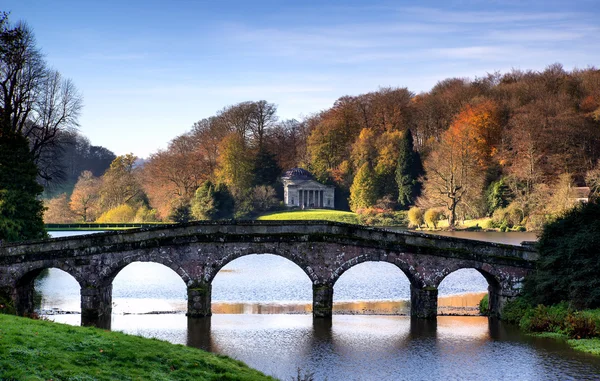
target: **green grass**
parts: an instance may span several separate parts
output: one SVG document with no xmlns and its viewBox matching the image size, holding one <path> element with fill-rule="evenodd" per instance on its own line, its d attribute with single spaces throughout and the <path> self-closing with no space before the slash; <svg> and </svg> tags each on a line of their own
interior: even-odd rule
<svg viewBox="0 0 600 381">
<path fill-rule="evenodd" d="M 0 380 L 199 380 L 273 380 L 243 363 L 226 357 L 179 345 L 174 345 L 167 342 L 85 327 L 76 327 L 44 321 L 40 321 L 0 314 Z"/>
<path fill-rule="evenodd" d="M 594 338 L 590 339 L 572 339 L 568 340 L 568 343 L 573 349 L 587 353 L 600 356 L 600 338 Z"/>
<path fill-rule="evenodd" d="M 358 224 L 360 223 L 356 214 L 351 212 L 334 210 L 320 209 L 311 209 L 307 210 L 286 211 L 270 213 L 265 215 L 259 216 L 257 220 L 322 220 L 354 224 Z"/>
<path fill-rule="evenodd" d="M 567 335 L 559 333 L 553 332 L 544 332 L 532 334 L 532 336 L 566 341 L 574 350 L 587 353 L 594 355 L 600 356 L 600 338 L 582 339 L 569 339 Z"/>
</svg>

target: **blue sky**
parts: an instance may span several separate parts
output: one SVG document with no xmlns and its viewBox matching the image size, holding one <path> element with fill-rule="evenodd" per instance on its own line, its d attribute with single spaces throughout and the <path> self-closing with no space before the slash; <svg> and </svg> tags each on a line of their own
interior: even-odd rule
<svg viewBox="0 0 600 381">
<path fill-rule="evenodd" d="M 213 115 L 225 106 L 243 101 L 264 99 L 277 105 L 281 118 L 298 118 L 330 107 L 342 95 L 356 95 L 389 86 L 407 87 L 414 92 L 428 91 L 437 81 L 450 77 L 474 77 L 497 71 L 507 72 L 513 68 L 540 70 L 557 61 L 569 69 L 600 65 L 600 0 L 564 1 L 499 1 L 270 1 L 108 1 L 58 1 L 3 0 L 0 10 L 10 10 L 12 21 L 24 20 L 32 27 L 49 64 L 74 81 L 84 98 L 80 131 L 96 145 L 103 145 L 118 154 L 132 152 L 143 158 L 167 145 L 168 141 L 189 129 L 195 121 Z"/>
</svg>

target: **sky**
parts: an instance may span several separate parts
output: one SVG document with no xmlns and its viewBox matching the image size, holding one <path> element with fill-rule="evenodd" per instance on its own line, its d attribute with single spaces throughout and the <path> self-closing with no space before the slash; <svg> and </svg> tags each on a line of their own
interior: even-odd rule
<svg viewBox="0 0 600 381">
<path fill-rule="evenodd" d="M 104 146 L 119 155 L 131 152 L 143 158 L 166 147 L 171 139 L 190 130 L 194 122 L 213 115 L 226 106 L 249 100 L 266 100 L 278 106 L 278 115 L 283 119 L 300 118 L 328 108 L 341 96 L 362 94 L 383 87 L 405 87 L 416 93 L 430 90 L 438 81 L 452 77 L 473 77 L 515 69 L 540 70 L 558 61 L 567 69 L 600 66 L 600 0 L 544 1 L 481 0 L 445 1 L 310 1 L 146 0 L 60 1 L 2 0 L 0 10 L 9 11 L 11 21 L 23 20 L 32 28 L 49 65 L 71 79 L 82 94 L 84 102 L 79 129 L 95 145 Z"/>
</svg>

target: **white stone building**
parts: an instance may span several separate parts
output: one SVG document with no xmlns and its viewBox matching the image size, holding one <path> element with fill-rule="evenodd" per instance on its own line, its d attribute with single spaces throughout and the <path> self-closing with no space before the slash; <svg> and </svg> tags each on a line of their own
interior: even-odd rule
<svg viewBox="0 0 600 381">
<path fill-rule="evenodd" d="M 304 169 L 300 168 L 294 168 L 285 172 L 282 178 L 284 189 L 284 204 L 288 207 L 311 208 L 334 208 L 334 187 L 325 185 L 318 182 L 314 179 L 311 173 Z"/>
</svg>

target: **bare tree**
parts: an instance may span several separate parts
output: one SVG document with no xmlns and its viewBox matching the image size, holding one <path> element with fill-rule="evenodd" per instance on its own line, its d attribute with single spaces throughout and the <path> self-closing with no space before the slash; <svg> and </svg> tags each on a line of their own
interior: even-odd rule
<svg viewBox="0 0 600 381">
<path fill-rule="evenodd" d="M 2 135 L 21 134 L 28 139 L 35 163 L 38 167 L 38 174 L 43 180 L 48 181 L 59 174 L 61 168 L 56 168 L 57 158 L 60 154 L 61 141 L 58 137 L 60 131 L 78 127 L 77 119 L 82 107 L 82 98 L 71 81 L 63 79 L 57 71 L 48 69 L 41 53 L 37 47 L 33 33 L 25 23 L 17 23 L 13 28 L 9 24 L 5 13 L 0 18 L 0 82 L 0 123 Z"/>
<path fill-rule="evenodd" d="M 253 108 L 252 117 L 250 123 L 250 127 L 255 146 L 260 150 L 263 148 L 266 133 L 276 122 L 278 118 L 276 114 L 277 110 L 277 106 L 264 100 L 252 103 Z"/>
</svg>

